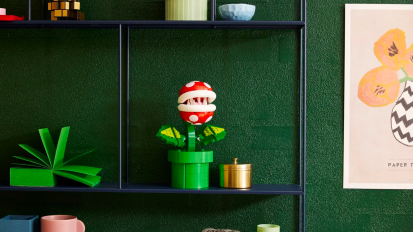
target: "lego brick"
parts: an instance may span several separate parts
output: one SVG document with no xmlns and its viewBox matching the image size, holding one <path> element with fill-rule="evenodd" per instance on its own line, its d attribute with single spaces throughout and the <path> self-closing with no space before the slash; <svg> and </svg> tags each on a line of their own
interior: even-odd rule
<svg viewBox="0 0 413 232">
<path fill-rule="evenodd" d="M 176 163 L 172 163 L 172 187 L 175 188 L 180 188 L 185 189 L 185 164 Z"/>
<path fill-rule="evenodd" d="M 73 10 L 80 10 L 80 2 L 71 2 L 70 5 L 70 9 Z"/>
<path fill-rule="evenodd" d="M 168 153 L 168 161 L 178 163 L 208 163 L 213 162 L 213 151 L 200 151 L 192 152 L 177 150 L 169 150 Z"/>
<path fill-rule="evenodd" d="M 209 163 L 192 164 L 172 163 L 172 187 L 176 188 L 189 189 L 196 189 L 205 188 L 209 187 Z"/>
<path fill-rule="evenodd" d="M 54 10 L 80 10 L 80 2 L 51 2 L 49 3 L 48 4 L 48 9 L 49 11 Z"/>
<path fill-rule="evenodd" d="M 55 11 L 55 16 L 56 18 L 61 17 L 67 17 L 67 10 L 55 10 L 54 13 Z"/>
<path fill-rule="evenodd" d="M 56 21 L 57 19 L 55 16 L 55 12 L 53 11 L 51 11 L 51 19 L 52 21 Z"/>
<path fill-rule="evenodd" d="M 21 168 L 16 167 L 14 168 L 10 168 L 10 185 L 13 186 L 31 186 L 46 187 L 50 187 L 55 186 L 56 182 L 56 178 L 53 174 L 53 170 L 49 169 L 27 168 Z"/>
<path fill-rule="evenodd" d="M 70 8 L 70 3 L 68 2 L 57 2 L 59 3 L 58 6 L 59 4 L 59 9 L 64 10 L 69 10 Z"/>
<path fill-rule="evenodd" d="M 0 231 L 3 232 L 39 232 L 39 217 L 36 215 L 9 215 L 5 217 L 0 219 Z"/>
<path fill-rule="evenodd" d="M 74 10 L 55 10 L 55 17 L 60 19 L 61 21 L 64 17 L 67 20 L 84 20 L 84 13 L 80 11 Z"/>
<path fill-rule="evenodd" d="M 208 173 L 209 171 L 209 163 L 204 163 L 200 164 L 186 164 L 185 169 L 186 167 L 185 172 L 188 173 L 194 173 L 192 174 L 201 173 Z"/>
<path fill-rule="evenodd" d="M 24 17 L 20 17 L 13 15 L 0 15 L 0 21 L 20 21 L 24 20 Z"/>
</svg>

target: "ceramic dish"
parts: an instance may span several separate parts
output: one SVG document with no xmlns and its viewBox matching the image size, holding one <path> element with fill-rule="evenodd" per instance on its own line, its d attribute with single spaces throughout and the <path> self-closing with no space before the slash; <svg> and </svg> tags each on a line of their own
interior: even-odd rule
<svg viewBox="0 0 413 232">
<path fill-rule="evenodd" d="M 219 13 L 224 20 L 235 21 L 249 21 L 253 16 L 255 12 L 255 8 L 257 8 L 253 5 L 243 4 L 225 4 L 227 5 L 223 5 L 218 8 Z"/>
</svg>

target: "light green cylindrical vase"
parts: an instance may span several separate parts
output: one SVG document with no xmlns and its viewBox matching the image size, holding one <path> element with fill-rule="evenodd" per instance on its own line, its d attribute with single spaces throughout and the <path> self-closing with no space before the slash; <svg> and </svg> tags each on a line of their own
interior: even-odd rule
<svg viewBox="0 0 413 232">
<path fill-rule="evenodd" d="M 257 226 L 257 232 L 280 232 L 280 227 L 279 225 L 267 224 L 261 224 Z"/>
<path fill-rule="evenodd" d="M 165 12 L 166 20 L 191 20 L 206 21 L 207 19 L 208 4 L 208 0 L 165 0 Z"/>
</svg>

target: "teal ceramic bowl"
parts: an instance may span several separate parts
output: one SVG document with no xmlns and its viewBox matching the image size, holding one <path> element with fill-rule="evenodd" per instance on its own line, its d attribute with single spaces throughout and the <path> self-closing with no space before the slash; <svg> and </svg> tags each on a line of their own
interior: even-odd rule
<svg viewBox="0 0 413 232">
<path fill-rule="evenodd" d="M 223 20 L 234 21 L 249 21 L 254 16 L 255 10 L 256 7 L 254 5 L 242 4 L 225 4 L 227 5 L 223 5 L 218 8 L 219 13 L 223 19 Z"/>
</svg>

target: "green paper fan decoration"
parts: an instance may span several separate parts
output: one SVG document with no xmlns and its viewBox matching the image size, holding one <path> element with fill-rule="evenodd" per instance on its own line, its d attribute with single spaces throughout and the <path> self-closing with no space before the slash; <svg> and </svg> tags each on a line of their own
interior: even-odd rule
<svg viewBox="0 0 413 232">
<path fill-rule="evenodd" d="M 35 157 L 34 158 L 17 156 L 13 157 L 28 162 L 27 164 L 12 163 L 21 167 L 16 167 L 10 168 L 10 185 L 15 186 L 33 186 L 50 187 L 55 186 L 56 182 L 55 174 L 84 184 L 92 187 L 100 183 L 101 177 L 96 175 L 103 169 L 99 168 L 76 165 L 68 165 L 68 163 L 97 149 L 94 149 L 79 155 L 65 162 L 64 161 L 64 157 L 69 133 L 70 127 L 63 127 L 61 131 L 57 147 L 54 144 L 48 128 L 39 129 L 40 136 L 46 152 L 46 155 L 26 144 L 20 144 L 18 145 Z"/>
</svg>

